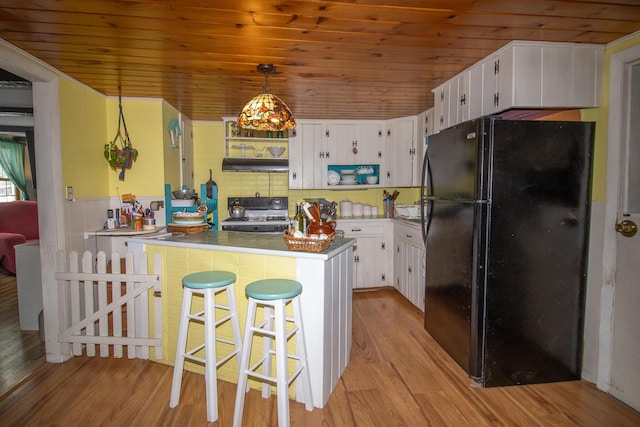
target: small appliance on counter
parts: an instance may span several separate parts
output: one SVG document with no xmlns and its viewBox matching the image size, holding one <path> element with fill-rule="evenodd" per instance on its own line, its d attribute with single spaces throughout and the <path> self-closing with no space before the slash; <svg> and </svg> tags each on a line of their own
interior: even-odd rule
<svg viewBox="0 0 640 427">
<path fill-rule="evenodd" d="M 289 228 L 290 224 L 288 216 L 288 197 L 228 197 L 229 217 L 221 222 L 221 230 L 226 231 L 262 232 L 281 233 Z"/>
</svg>

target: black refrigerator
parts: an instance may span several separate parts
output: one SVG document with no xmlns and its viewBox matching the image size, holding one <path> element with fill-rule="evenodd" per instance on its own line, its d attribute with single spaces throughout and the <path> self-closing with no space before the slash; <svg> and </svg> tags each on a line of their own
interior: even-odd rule
<svg viewBox="0 0 640 427">
<path fill-rule="evenodd" d="M 466 122 L 429 137 L 422 172 L 421 200 L 426 206 L 422 220 L 426 249 L 425 329 L 478 384 L 484 387 L 539 383 L 581 379 L 581 368 L 590 212 L 591 180 L 594 122 L 576 122 L 505 120 L 491 116 Z"/>
</svg>

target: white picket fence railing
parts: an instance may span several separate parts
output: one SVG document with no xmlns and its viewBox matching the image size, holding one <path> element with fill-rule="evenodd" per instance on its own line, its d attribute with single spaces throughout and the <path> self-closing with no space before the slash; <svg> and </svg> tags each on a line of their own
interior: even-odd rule
<svg viewBox="0 0 640 427">
<path fill-rule="evenodd" d="M 110 357 L 110 346 L 113 351 L 113 357 L 123 358 L 123 348 L 127 349 L 127 358 L 149 359 L 149 347 L 155 348 L 154 355 L 156 359 L 162 359 L 161 257 L 156 253 L 153 262 L 153 272 L 148 274 L 146 252 L 135 257 L 131 252 L 125 255 L 125 271 L 121 273 L 121 257 L 116 251 L 111 255 L 111 272 L 107 273 L 107 260 L 104 252 L 98 252 L 95 273 L 93 269 L 94 259 L 92 252 L 86 251 L 79 263 L 78 254 L 75 250 L 69 253 L 68 268 L 63 250 L 57 253 L 57 269 L 56 278 L 59 286 L 65 286 L 68 292 L 59 293 L 65 301 L 60 301 L 59 307 L 66 307 L 68 314 L 68 327 L 58 335 L 59 342 L 71 343 L 73 356 L 81 355 L 84 347 L 88 357 L 95 357 L 97 345 L 101 357 Z M 150 333 L 150 312 L 153 312 L 153 338 Z M 153 300 L 151 309 L 149 300 Z"/>
</svg>

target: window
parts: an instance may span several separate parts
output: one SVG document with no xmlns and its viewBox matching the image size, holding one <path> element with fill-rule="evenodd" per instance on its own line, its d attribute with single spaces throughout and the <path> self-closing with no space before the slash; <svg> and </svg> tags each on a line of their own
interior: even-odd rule
<svg viewBox="0 0 640 427">
<path fill-rule="evenodd" d="M 4 202 L 8 202 L 12 201 L 19 200 L 19 192 L 9 179 L 3 169 L 0 166 L 0 203 Z"/>
</svg>

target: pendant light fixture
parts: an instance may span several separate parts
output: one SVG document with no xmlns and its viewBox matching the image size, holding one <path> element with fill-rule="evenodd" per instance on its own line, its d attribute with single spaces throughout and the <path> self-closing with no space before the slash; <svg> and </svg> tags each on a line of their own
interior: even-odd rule
<svg viewBox="0 0 640 427">
<path fill-rule="evenodd" d="M 237 119 L 237 123 L 241 128 L 266 131 L 281 131 L 294 129 L 296 124 L 292 113 L 285 103 L 275 95 L 269 93 L 268 79 L 268 75 L 276 73 L 276 67 L 271 64 L 258 64 L 257 71 L 265 75 L 265 83 L 264 92 L 250 100 L 245 106 Z"/>
</svg>

